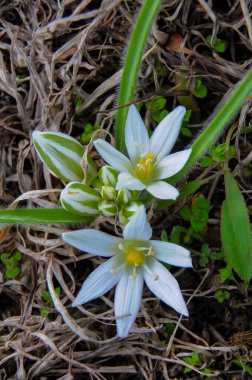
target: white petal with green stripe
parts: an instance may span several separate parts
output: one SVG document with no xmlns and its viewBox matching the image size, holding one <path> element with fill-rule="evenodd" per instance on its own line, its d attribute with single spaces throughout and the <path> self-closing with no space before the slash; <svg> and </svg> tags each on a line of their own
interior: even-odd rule
<svg viewBox="0 0 252 380">
<path fill-rule="evenodd" d="M 79 215 L 95 215 L 99 214 L 98 203 L 101 199 L 100 194 L 89 186 L 76 182 L 70 182 L 61 193 L 60 199 L 62 207 L 67 211 L 72 214 Z"/>
<path fill-rule="evenodd" d="M 80 182 L 84 179 L 84 175 L 83 170 L 80 164 L 82 158 L 84 153 L 84 149 L 82 145 L 75 139 L 65 134 L 58 132 L 41 132 L 35 131 L 33 134 L 33 140 L 36 150 L 44 164 L 57 176 L 61 179 L 67 182 L 76 181 Z"/>
</svg>

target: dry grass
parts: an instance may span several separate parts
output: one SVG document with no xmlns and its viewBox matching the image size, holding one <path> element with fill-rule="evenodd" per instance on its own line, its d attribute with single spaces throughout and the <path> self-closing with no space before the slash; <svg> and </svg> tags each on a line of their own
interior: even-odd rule
<svg viewBox="0 0 252 380">
<path fill-rule="evenodd" d="M 210 368 L 213 378 L 244 378 L 239 367 L 232 367 L 232 359 L 238 358 L 245 362 L 251 361 L 251 316 L 247 310 L 251 302 L 237 281 L 227 285 L 215 283 L 217 268 L 175 272 L 189 301 L 190 320 L 183 320 L 145 291 L 142 306 L 135 325 L 135 333 L 125 340 L 115 338 L 115 321 L 113 315 L 113 292 L 78 309 L 70 306 L 84 278 L 102 259 L 78 252 L 61 241 L 61 233 L 69 227 L 31 225 L 1 228 L 1 252 L 11 252 L 15 246 L 23 255 L 21 274 L 17 279 L 7 280 L 4 273 L 4 266 L 0 263 L 0 379 L 7 379 L 131 379 L 177 379 L 188 378 L 197 379 L 204 368 Z M 14 206 L 49 207 L 56 205 L 62 183 L 51 175 L 40 163 L 30 142 L 33 129 L 59 131 L 79 136 L 86 122 L 99 123 L 107 132 L 112 132 L 116 92 L 121 76 L 121 60 L 140 2 L 116 0 L 12 0 L 0 0 L 0 119 L 1 133 L 0 197 L 2 207 L 6 207 L 19 196 L 25 193 Z M 197 75 L 203 77 L 210 94 L 207 102 L 199 101 L 192 128 L 200 127 L 222 97 L 240 79 L 251 64 L 252 32 L 250 14 L 252 7 L 251 1 L 239 0 L 213 1 L 213 8 L 204 0 L 183 1 L 165 1 L 151 35 L 139 79 L 137 99 L 148 99 L 161 92 L 166 94 L 171 109 L 176 101 L 175 73 L 182 72 L 190 79 L 192 89 Z M 246 195 L 251 197 L 251 186 L 242 170 L 251 160 L 251 142 L 240 132 L 251 113 L 251 105 L 248 101 L 240 113 L 236 138 L 237 164 L 234 170 L 240 174 L 240 184 Z M 233 303 L 243 303 L 242 308 L 235 312 L 228 304 L 218 305 L 212 294 L 219 288 L 231 290 Z M 208 33 L 215 37 L 217 33 L 230 44 L 226 54 L 218 54 L 206 44 L 205 38 Z M 172 225 L 174 216 L 156 213 L 151 217 L 157 238 L 161 230 Z M 220 204 L 215 200 L 216 209 L 210 222 L 211 243 L 215 246 L 220 244 L 218 234 Z M 41 316 L 41 311 L 47 306 L 41 295 L 46 289 L 50 290 L 54 305 L 47 316 Z M 201 365 L 191 366 L 182 360 L 196 350 L 201 354 Z M 209 184 L 205 190 L 211 200 L 221 184 L 216 180 Z M 96 228 L 113 230 L 108 222 L 101 219 L 96 222 Z M 194 178 L 206 176 L 209 171 L 196 170 L 191 174 Z M 77 113 L 75 109 L 76 93 L 84 100 Z M 160 65 L 166 66 L 168 74 L 161 78 L 157 70 Z M 175 326 L 173 333 L 165 334 L 170 323 Z M 194 369 L 187 376 L 183 372 L 185 366 Z M 54 289 L 61 287 L 60 298 Z M 217 168 L 212 167 L 209 172 L 216 173 Z M 238 317 L 242 319 L 239 326 Z"/>
</svg>

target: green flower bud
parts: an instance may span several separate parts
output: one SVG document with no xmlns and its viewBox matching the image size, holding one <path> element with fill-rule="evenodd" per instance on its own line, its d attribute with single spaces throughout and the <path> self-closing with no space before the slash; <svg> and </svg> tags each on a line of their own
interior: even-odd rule
<svg viewBox="0 0 252 380">
<path fill-rule="evenodd" d="M 131 191 L 127 189 L 124 188 L 119 190 L 117 196 L 117 200 L 118 204 L 127 204 L 131 201 L 133 196 Z"/>
<path fill-rule="evenodd" d="M 114 187 L 109 185 L 103 185 L 101 191 L 101 195 L 104 200 L 109 200 L 107 201 L 115 200 L 116 196 L 116 191 Z"/>
<path fill-rule="evenodd" d="M 99 208 L 100 213 L 104 216 L 109 217 L 115 216 L 117 213 L 117 208 L 115 203 L 104 200 L 104 201 L 99 202 L 98 206 Z"/>
<path fill-rule="evenodd" d="M 64 189 L 61 193 L 60 199 L 62 207 L 67 211 L 72 214 L 79 215 L 95 215 L 99 214 L 98 203 L 101 199 L 100 195 L 97 191 L 86 185 L 76 182 L 70 182 Z"/>
<path fill-rule="evenodd" d="M 119 215 L 119 219 L 120 223 L 125 224 L 127 224 L 135 213 L 139 211 L 139 208 L 144 204 L 141 202 L 133 202 L 128 205 L 125 206 L 120 210 Z"/>
<path fill-rule="evenodd" d="M 105 165 L 107 166 L 103 166 L 99 171 L 99 178 L 101 182 L 105 185 L 110 185 L 114 187 L 116 186 L 118 176 L 118 172 L 114 169 L 112 167 Z"/>
<path fill-rule="evenodd" d="M 84 175 L 83 170 L 80 164 L 82 158 L 84 153 L 84 149 L 82 145 L 75 139 L 65 134 L 58 132 L 43 132 L 35 131 L 33 134 L 33 139 L 34 145 L 39 156 L 43 163 L 47 165 L 50 170 L 57 176 L 61 179 L 67 182 L 76 181 L 80 182 L 84 179 Z"/>
</svg>

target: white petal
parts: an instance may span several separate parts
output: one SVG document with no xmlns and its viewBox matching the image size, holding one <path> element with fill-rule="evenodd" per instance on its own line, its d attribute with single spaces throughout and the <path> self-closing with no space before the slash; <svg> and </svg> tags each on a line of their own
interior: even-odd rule
<svg viewBox="0 0 252 380">
<path fill-rule="evenodd" d="M 191 153 L 191 149 L 189 149 L 169 155 L 161 160 L 155 168 L 155 179 L 162 179 L 167 178 L 172 176 L 178 172 L 183 168 L 189 157 Z"/>
<path fill-rule="evenodd" d="M 121 239 L 102 232 L 92 229 L 84 229 L 82 230 L 75 231 L 64 233 L 62 235 L 62 239 L 69 244 L 76 248 L 86 252 L 104 257 L 109 257 L 115 255 L 118 251 L 118 244 L 123 240 Z"/>
<path fill-rule="evenodd" d="M 182 295 L 177 281 L 167 269 L 155 259 L 150 257 L 145 261 L 149 269 L 153 274 L 149 273 L 145 268 L 144 270 L 144 278 L 147 285 L 152 292 L 161 300 L 173 308 L 178 312 L 188 317 L 188 311 Z M 155 279 L 155 275 L 158 275 L 158 279 Z"/>
<path fill-rule="evenodd" d="M 139 211 L 134 214 L 126 225 L 123 231 L 123 237 L 126 239 L 133 239 L 146 241 L 150 240 L 150 239 L 152 235 L 152 229 L 147 219 L 146 211 L 145 210 L 144 206 L 139 207 Z"/>
<path fill-rule="evenodd" d="M 121 275 L 120 273 L 114 274 L 110 272 L 111 269 L 115 269 L 118 265 L 118 261 L 117 256 L 115 256 L 104 263 L 97 267 L 87 278 L 83 284 L 81 289 L 78 294 L 75 300 L 73 301 L 72 306 L 78 306 L 83 304 L 91 300 L 101 296 L 110 290 L 114 286 L 117 284 L 120 279 Z"/>
<path fill-rule="evenodd" d="M 135 178 L 132 174 L 125 172 L 119 174 L 116 187 L 116 190 L 121 190 L 119 189 L 125 188 L 131 190 L 142 190 L 146 187 L 145 186 L 139 179 Z"/>
<path fill-rule="evenodd" d="M 175 143 L 177 139 L 186 110 L 184 106 L 178 106 L 162 120 L 156 128 L 150 140 L 150 149 L 152 153 L 159 156 L 160 159 L 166 156 L 171 150 Z"/>
<path fill-rule="evenodd" d="M 127 337 L 130 330 L 136 318 L 141 305 L 142 294 L 143 286 L 143 277 L 142 272 L 138 269 L 138 276 L 132 279 L 128 277 L 130 274 L 128 270 L 123 274 L 116 288 L 114 304 L 117 328 L 117 333 L 119 337 L 123 338 Z"/>
<path fill-rule="evenodd" d="M 126 121 L 125 130 L 125 141 L 128 153 L 133 165 L 135 165 L 139 159 L 139 156 L 143 153 L 149 153 L 149 136 L 147 130 L 139 113 L 135 106 L 131 105 L 129 109 Z"/>
<path fill-rule="evenodd" d="M 150 193 L 155 197 L 159 199 L 170 199 L 174 200 L 178 197 L 179 193 L 177 189 L 171 185 L 163 181 L 156 181 L 146 186 L 146 190 Z"/>
<path fill-rule="evenodd" d="M 192 267 L 192 261 L 190 255 L 190 251 L 176 244 L 171 243 L 162 241 L 157 241 L 151 240 L 150 242 L 154 250 L 155 254 L 155 258 L 165 263 L 181 267 Z"/>
<path fill-rule="evenodd" d="M 128 171 L 131 167 L 131 163 L 129 159 L 111 145 L 104 140 L 100 139 L 97 139 L 94 143 L 95 147 L 103 159 L 110 165 L 115 169 L 121 172 Z"/>
</svg>

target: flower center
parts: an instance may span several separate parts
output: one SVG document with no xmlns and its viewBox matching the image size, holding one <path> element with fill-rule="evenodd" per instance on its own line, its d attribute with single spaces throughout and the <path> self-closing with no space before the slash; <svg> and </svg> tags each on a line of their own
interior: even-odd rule
<svg viewBox="0 0 252 380">
<path fill-rule="evenodd" d="M 135 279 L 138 275 L 138 268 L 139 266 L 143 266 L 153 277 L 154 281 L 156 281 L 157 280 L 159 276 L 151 271 L 151 269 L 146 265 L 145 261 L 146 257 L 155 255 L 155 253 L 152 246 L 146 247 L 148 246 L 129 246 L 128 244 L 126 248 L 122 243 L 119 243 L 118 246 L 119 250 L 123 253 L 124 257 L 124 259 L 118 267 L 113 268 L 109 270 L 111 274 L 116 274 L 122 269 L 129 264 L 129 268 L 132 274 L 128 277 L 131 279 Z"/>
<path fill-rule="evenodd" d="M 125 253 L 124 252 L 125 258 L 125 262 L 130 265 L 138 266 L 143 264 L 145 260 L 145 252 L 141 250 L 137 250 L 137 249 L 133 247 L 129 247 Z"/>
<path fill-rule="evenodd" d="M 155 157 L 153 153 L 149 153 L 145 154 L 141 154 L 140 159 L 136 166 L 135 170 L 135 174 L 138 179 L 144 182 L 148 181 L 152 178 L 154 170 L 154 161 Z"/>
</svg>

